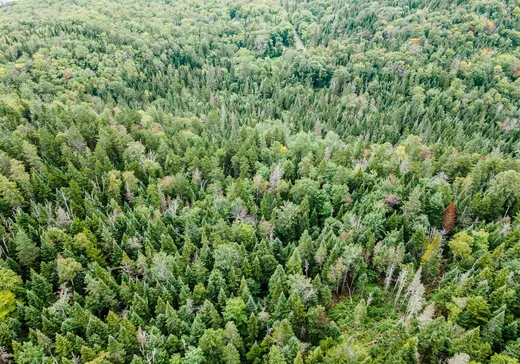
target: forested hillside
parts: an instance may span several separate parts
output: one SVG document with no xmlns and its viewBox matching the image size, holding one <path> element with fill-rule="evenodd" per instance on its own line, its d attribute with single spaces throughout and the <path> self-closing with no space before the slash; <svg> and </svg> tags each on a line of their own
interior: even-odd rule
<svg viewBox="0 0 520 364">
<path fill-rule="evenodd" d="M 235 0 L 21 0 L 0 5 L 0 363 L 179 364 L 247 363 L 256 364 L 380 363 L 519 364 L 520 358 L 520 6 L 519 0 L 280 0 L 243 1 Z"/>
</svg>

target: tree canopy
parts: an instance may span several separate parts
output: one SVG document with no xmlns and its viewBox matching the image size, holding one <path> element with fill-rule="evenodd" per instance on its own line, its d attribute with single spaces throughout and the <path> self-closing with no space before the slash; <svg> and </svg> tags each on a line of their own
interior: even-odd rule
<svg viewBox="0 0 520 364">
<path fill-rule="evenodd" d="M 520 362 L 520 6 L 515 0 L 470 1 L 418 0 L 347 1 L 325 0 L 204 1 L 156 0 L 21 0 L 0 5 L 0 362 L 31 363 L 148 364 L 245 363 L 516 363 Z"/>
</svg>

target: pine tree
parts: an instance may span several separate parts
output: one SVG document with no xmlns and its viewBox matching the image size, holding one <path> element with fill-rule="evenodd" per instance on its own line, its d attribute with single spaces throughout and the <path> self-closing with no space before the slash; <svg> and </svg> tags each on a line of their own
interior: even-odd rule
<svg viewBox="0 0 520 364">
<path fill-rule="evenodd" d="M 310 229 L 310 209 L 308 196 L 306 195 L 300 204 L 299 209 L 299 230 L 302 234 Z"/>
<path fill-rule="evenodd" d="M 303 274 L 302 267 L 302 260 L 298 249 L 294 249 L 293 252 L 286 265 L 286 268 L 287 274 L 292 274 L 299 275 Z"/>
<path fill-rule="evenodd" d="M 240 356 L 236 348 L 231 344 L 227 344 L 224 350 L 223 356 L 223 360 L 225 364 L 238 364 L 242 361 L 240 361 Z"/>
<path fill-rule="evenodd" d="M 200 315 L 196 315 L 195 319 L 191 325 L 190 332 L 190 339 L 191 343 L 195 345 L 199 340 L 204 333 L 205 333 L 206 327 Z"/>
<path fill-rule="evenodd" d="M 271 364 L 286 364 L 287 362 L 281 348 L 277 345 L 273 345 L 269 351 L 268 358 L 268 363 Z"/>
<path fill-rule="evenodd" d="M 210 362 L 221 362 L 224 353 L 225 345 L 224 347 L 223 335 L 222 330 L 207 329 L 204 333 L 199 339 L 198 346 L 202 351 L 204 353 L 204 357 Z"/>
<path fill-rule="evenodd" d="M 245 344 L 249 347 L 255 342 L 259 333 L 259 325 L 258 318 L 255 314 L 251 314 L 249 317 L 247 325 L 247 335 L 245 339 Z"/>
<path fill-rule="evenodd" d="M 441 244 L 441 239 L 440 234 L 436 233 L 426 248 L 425 252 L 421 258 L 421 267 L 425 276 L 429 278 L 435 277 L 439 275 L 440 271 Z"/>
<path fill-rule="evenodd" d="M 30 305 L 36 308 L 41 309 L 49 305 L 53 294 L 52 286 L 45 277 L 32 271 L 31 278 L 28 285 L 28 301 Z"/>
<path fill-rule="evenodd" d="M 14 239 L 14 243 L 16 247 L 17 255 L 18 260 L 25 266 L 30 267 L 34 266 L 38 260 L 40 254 L 40 250 L 36 244 L 31 240 L 24 230 L 19 229 Z"/>
</svg>

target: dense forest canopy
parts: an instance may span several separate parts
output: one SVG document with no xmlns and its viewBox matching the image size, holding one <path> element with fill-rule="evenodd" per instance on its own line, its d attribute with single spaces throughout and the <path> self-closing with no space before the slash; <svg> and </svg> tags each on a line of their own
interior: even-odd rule
<svg viewBox="0 0 520 364">
<path fill-rule="evenodd" d="M 231 363 L 380 363 L 519 364 L 520 358 L 520 6 L 519 0 L 280 0 L 244 1 L 176 0 L 21 0 L 0 5 L 0 363 L 180 364 Z"/>
</svg>

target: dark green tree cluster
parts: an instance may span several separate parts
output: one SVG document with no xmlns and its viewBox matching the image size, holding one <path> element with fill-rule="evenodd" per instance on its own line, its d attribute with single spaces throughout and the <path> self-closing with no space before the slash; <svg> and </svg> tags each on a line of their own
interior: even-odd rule
<svg viewBox="0 0 520 364">
<path fill-rule="evenodd" d="M 514 364 L 520 361 L 520 130 L 518 126 L 520 91 L 520 8 L 512 1 L 382 1 L 377 3 L 327 0 L 264 2 L 155 0 L 151 1 L 23 0 L 0 7 L 0 362 L 119 364 L 288 363 L 387 363 Z"/>
</svg>

